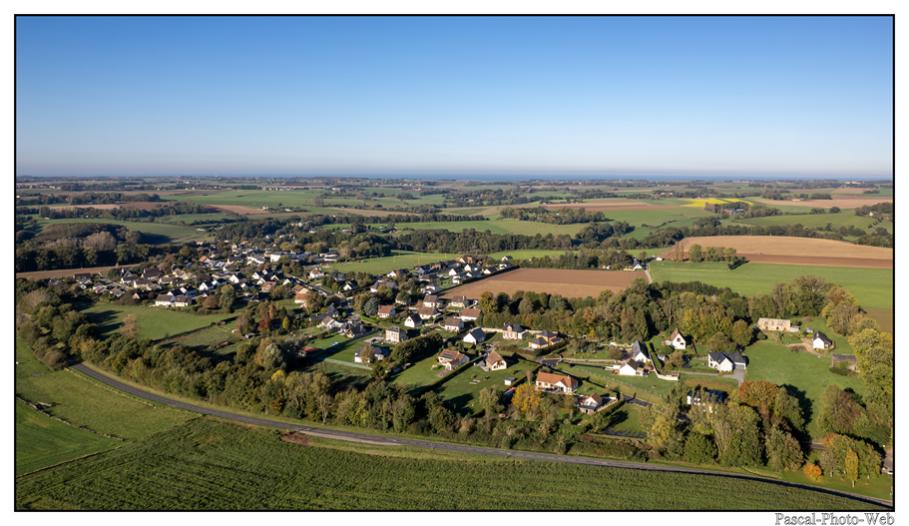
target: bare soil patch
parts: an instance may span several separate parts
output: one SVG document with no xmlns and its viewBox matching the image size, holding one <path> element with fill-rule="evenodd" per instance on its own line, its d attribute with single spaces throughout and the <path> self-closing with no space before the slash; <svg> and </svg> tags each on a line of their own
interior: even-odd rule
<svg viewBox="0 0 909 526">
<path fill-rule="evenodd" d="M 642 272 L 530 268 L 521 268 L 450 289 L 442 297 L 449 297 L 462 295 L 472 299 L 477 299 L 485 292 L 513 294 L 518 291 L 531 291 L 541 293 L 557 294 L 567 298 L 596 297 L 603 291 L 608 290 L 615 292 L 623 290 L 632 284 L 635 279 L 647 279 Z"/>
<path fill-rule="evenodd" d="M 851 208 L 856 208 L 873 205 L 879 203 L 892 202 L 892 197 L 887 196 L 873 197 L 867 197 L 860 195 L 855 196 L 847 194 L 843 194 L 832 199 L 798 200 L 774 200 L 762 198 L 756 198 L 753 200 L 772 207 L 779 206 L 796 206 L 807 207 L 828 208 L 836 206 L 842 209 Z"/>
<path fill-rule="evenodd" d="M 889 248 L 859 245 L 842 241 L 823 239 L 783 236 L 713 236 L 685 238 L 679 243 L 686 256 L 688 247 L 695 244 L 705 247 L 728 247 L 735 248 L 738 254 L 742 255 L 755 262 L 770 263 L 871 268 L 893 268 L 893 250 Z M 671 248 L 665 253 L 665 257 L 674 258 L 677 249 Z"/>
<path fill-rule="evenodd" d="M 309 446 L 309 439 L 305 434 L 294 432 L 291 433 L 286 433 L 281 436 L 281 440 L 285 442 L 302 446 Z"/>
</svg>

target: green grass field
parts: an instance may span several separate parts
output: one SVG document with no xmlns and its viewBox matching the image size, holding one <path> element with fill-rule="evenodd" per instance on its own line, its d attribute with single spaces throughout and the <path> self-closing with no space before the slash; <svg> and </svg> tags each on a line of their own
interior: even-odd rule
<svg viewBox="0 0 909 526">
<path fill-rule="evenodd" d="M 215 324 L 199 330 L 171 338 L 167 341 L 186 346 L 209 346 L 233 339 L 240 339 L 232 332 L 234 329 L 234 324 L 229 323 L 222 325 Z"/>
<path fill-rule="evenodd" d="M 214 205 L 238 205 L 259 208 L 266 206 L 272 208 L 304 208 L 307 212 L 320 213 L 338 213 L 333 207 L 344 207 L 363 206 L 369 208 L 383 207 L 382 208 L 415 206 L 431 204 L 442 205 L 443 199 L 441 193 L 421 196 L 411 200 L 402 200 L 396 196 L 403 190 L 390 188 L 367 188 L 368 192 L 376 191 L 385 195 L 378 197 L 365 198 L 333 196 L 321 190 L 313 189 L 303 189 L 287 191 L 247 190 L 233 190 L 203 194 L 187 194 L 168 196 L 168 199 Z M 321 206 L 316 206 L 316 198 L 322 196 Z"/>
<path fill-rule="evenodd" d="M 866 216 L 858 216 L 850 211 L 845 211 L 835 214 L 796 214 L 729 220 L 737 224 L 769 226 L 780 226 L 800 224 L 806 227 L 813 228 L 824 227 L 829 223 L 834 229 L 843 226 L 853 226 L 865 230 L 874 224 L 874 219 Z M 878 225 L 892 231 L 892 224 L 888 222 L 882 222 Z"/>
<path fill-rule="evenodd" d="M 781 345 L 765 340 L 756 343 L 748 348 L 746 354 L 749 360 L 746 376 L 746 380 L 765 380 L 780 385 L 791 385 L 801 392 L 803 397 L 811 402 L 812 415 L 808 415 L 808 430 L 813 438 L 820 438 L 821 434 L 814 416 L 819 409 L 818 402 L 825 388 L 829 385 L 836 385 L 842 388 L 851 388 L 860 394 L 864 392 L 864 384 L 858 376 L 842 376 L 830 372 L 830 357 L 818 357 L 806 352 L 794 352 Z"/>
<path fill-rule="evenodd" d="M 711 476 L 645 472 L 612 468 L 444 454 L 431 457 L 402 448 L 389 449 L 361 446 L 359 450 L 313 443 L 307 446 L 284 443 L 274 431 L 240 427 L 203 417 L 145 440 L 17 479 L 15 503 L 18 509 L 214 509 L 421 509 L 425 510 L 530 509 L 755 509 L 805 508 L 842 509 L 869 509 L 868 505 L 816 492 Z M 666 487 L 683 487 L 684 492 L 665 492 Z"/>
<path fill-rule="evenodd" d="M 97 219 L 71 218 L 69 219 L 54 219 L 48 220 L 40 219 L 39 224 L 43 226 L 51 224 L 70 224 L 74 223 L 87 224 L 110 224 L 123 226 L 129 229 L 153 236 L 152 243 L 180 243 L 188 241 L 201 240 L 208 237 L 209 233 L 196 231 L 196 227 L 164 222 L 151 222 L 127 221 L 112 219 Z"/>
<path fill-rule="evenodd" d="M 104 434 L 114 435 L 130 439 L 142 438 L 172 426 L 194 416 L 189 413 L 155 405 L 109 388 L 79 373 L 69 370 L 52 371 L 39 361 L 24 342 L 17 338 L 16 347 L 16 364 L 15 384 L 16 394 L 30 401 L 51 404 L 50 413 L 73 423 Z"/>
<path fill-rule="evenodd" d="M 697 219 L 714 215 L 700 208 L 695 208 L 681 205 L 670 208 L 640 209 L 636 210 L 620 209 L 608 210 L 604 212 L 610 220 L 627 222 L 636 228 L 628 237 L 642 239 L 659 228 L 674 228 L 692 225 Z M 663 205 L 669 204 L 658 200 L 656 203 Z"/>
<path fill-rule="evenodd" d="M 122 443 L 119 441 L 54 419 L 34 409 L 21 400 L 16 400 L 15 409 L 15 468 L 17 476 L 111 448 Z"/>
<path fill-rule="evenodd" d="M 748 263 L 731 271 L 725 263 L 687 263 L 664 261 L 651 264 L 650 272 L 655 281 L 667 281 L 680 282 L 699 281 L 719 287 L 727 287 L 746 296 L 769 293 L 776 284 L 789 282 L 800 276 L 807 275 L 817 276 L 842 286 L 855 296 L 859 303 L 866 308 L 892 309 L 893 271 L 889 269 L 875 269 Z"/>
<path fill-rule="evenodd" d="M 98 324 L 100 329 L 105 333 L 110 333 L 120 328 L 126 316 L 131 314 L 136 317 L 139 337 L 144 339 L 153 340 L 175 336 L 185 332 L 201 328 L 220 321 L 234 315 L 229 313 L 201 314 L 145 305 L 120 305 L 109 303 L 98 303 L 83 311 L 93 323 Z"/>
</svg>

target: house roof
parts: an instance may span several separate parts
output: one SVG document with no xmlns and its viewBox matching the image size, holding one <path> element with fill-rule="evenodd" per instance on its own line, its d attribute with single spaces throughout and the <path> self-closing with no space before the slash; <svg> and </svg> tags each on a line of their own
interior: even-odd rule
<svg viewBox="0 0 909 526">
<path fill-rule="evenodd" d="M 500 354 L 495 351 L 490 351 L 492 352 L 488 353 L 485 360 L 487 365 L 492 365 L 504 361 L 504 358 Z"/>
<path fill-rule="evenodd" d="M 468 335 L 472 336 L 476 339 L 485 338 L 485 333 L 479 328 L 474 328 L 474 329 L 469 330 Z"/>
<path fill-rule="evenodd" d="M 394 305 L 380 305 L 378 308 L 378 313 L 383 314 L 387 314 L 391 313 L 394 309 Z"/>
<path fill-rule="evenodd" d="M 465 317 L 463 316 L 472 317 L 478 317 L 480 313 L 480 310 L 476 308 L 465 308 L 460 312 L 460 316 Z"/>
<path fill-rule="evenodd" d="M 466 357 L 464 354 L 454 349 L 449 349 L 444 350 L 439 353 L 438 357 L 444 360 L 451 361 L 459 361 Z"/>
<path fill-rule="evenodd" d="M 459 319 L 461 318 L 453 317 L 447 317 L 444 321 L 444 325 L 447 326 L 460 326 L 463 322 Z"/>
<path fill-rule="evenodd" d="M 551 373 L 542 371 L 537 374 L 537 381 L 538 381 L 550 384 L 555 384 L 560 382 L 564 385 L 570 387 L 574 387 L 577 385 L 577 381 L 572 377 L 563 374 Z"/>
<path fill-rule="evenodd" d="M 523 327 L 519 324 L 515 324 L 507 323 L 504 326 L 505 330 L 510 330 L 514 332 L 522 332 L 524 331 Z"/>
<path fill-rule="evenodd" d="M 727 355 L 721 352 L 710 352 L 708 355 L 711 360 L 715 362 L 721 362 L 725 359 L 729 359 Z"/>
<path fill-rule="evenodd" d="M 742 354 L 738 352 L 734 352 L 726 355 L 734 364 L 747 364 L 747 359 Z"/>
<path fill-rule="evenodd" d="M 831 339 L 824 334 L 823 332 L 819 331 L 818 330 L 815 334 L 814 339 L 820 339 L 825 345 L 829 345 L 833 343 Z"/>
</svg>

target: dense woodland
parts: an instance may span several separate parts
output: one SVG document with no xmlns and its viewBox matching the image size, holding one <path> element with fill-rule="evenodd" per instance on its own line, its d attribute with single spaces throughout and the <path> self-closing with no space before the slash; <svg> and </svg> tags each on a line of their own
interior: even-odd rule
<svg viewBox="0 0 909 526">
<path fill-rule="evenodd" d="M 15 255 L 15 268 L 16 272 L 125 264 L 147 260 L 150 255 L 157 253 L 157 249 L 143 242 L 143 236 L 138 232 L 114 225 L 73 223 L 48 225 L 35 234 L 33 230 L 25 228 L 17 232 Z"/>
</svg>

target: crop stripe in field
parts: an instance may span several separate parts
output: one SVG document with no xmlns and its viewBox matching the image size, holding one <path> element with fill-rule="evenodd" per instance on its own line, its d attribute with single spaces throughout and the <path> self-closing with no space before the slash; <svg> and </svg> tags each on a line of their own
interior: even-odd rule
<svg viewBox="0 0 909 526">
<path fill-rule="evenodd" d="M 506 450 L 448 442 L 398 437 L 373 436 L 355 432 L 316 428 L 310 426 L 278 421 L 263 417 L 249 416 L 224 410 L 214 409 L 174 399 L 143 389 L 136 388 L 81 364 L 75 364 L 73 368 L 112 386 L 165 405 L 256 426 L 269 427 L 311 434 L 319 433 L 322 437 L 348 441 L 367 440 L 437 450 L 455 451 L 470 454 L 502 456 L 514 459 L 588 465 L 646 471 L 700 475 L 755 481 L 797 488 L 849 498 L 859 501 L 893 507 L 893 501 L 798 483 L 782 481 L 763 476 L 733 473 L 681 466 L 645 464 L 636 462 L 561 455 L 532 451 Z"/>
</svg>

